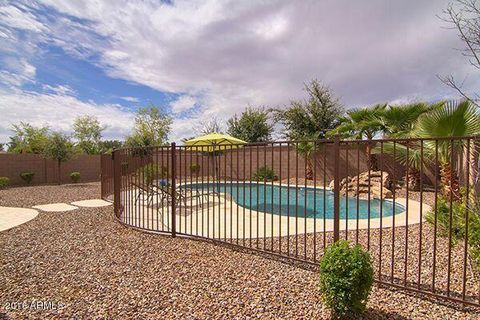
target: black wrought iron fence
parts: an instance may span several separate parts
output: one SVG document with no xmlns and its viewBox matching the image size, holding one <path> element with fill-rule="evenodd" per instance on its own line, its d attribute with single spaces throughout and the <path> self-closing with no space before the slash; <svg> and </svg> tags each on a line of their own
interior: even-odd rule
<svg viewBox="0 0 480 320">
<path fill-rule="evenodd" d="M 361 245 L 369 251 L 374 259 L 377 282 L 390 286 L 416 291 L 472 305 L 479 305 L 480 225 L 478 194 L 479 137 L 453 137 L 434 139 L 326 140 L 297 142 L 286 141 L 226 147 L 222 150 L 212 152 L 203 146 L 168 146 L 115 150 L 112 165 L 102 164 L 102 190 L 111 190 L 110 180 L 103 178 L 104 170 L 112 170 L 104 176 L 113 179 L 116 215 L 123 224 L 147 231 L 215 240 L 317 265 L 327 245 L 337 240 L 346 239 Z"/>
</svg>

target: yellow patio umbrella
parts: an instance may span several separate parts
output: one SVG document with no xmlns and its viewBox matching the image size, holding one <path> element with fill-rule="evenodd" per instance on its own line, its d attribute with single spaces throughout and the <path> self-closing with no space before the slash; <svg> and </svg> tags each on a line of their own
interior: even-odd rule
<svg viewBox="0 0 480 320">
<path fill-rule="evenodd" d="M 212 133 L 185 141 L 185 145 L 192 147 L 192 150 L 203 152 L 212 152 L 216 151 L 234 149 L 238 147 L 247 143 L 247 142 L 229 135 L 217 133 Z"/>
<path fill-rule="evenodd" d="M 235 149 L 247 143 L 247 142 L 229 135 L 217 133 L 212 133 L 201 136 L 185 141 L 185 145 L 191 147 L 191 151 L 206 152 L 213 153 L 213 157 L 215 164 L 215 174 L 217 173 L 218 169 L 215 156 L 215 152 L 217 151 Z"/>
</svg>

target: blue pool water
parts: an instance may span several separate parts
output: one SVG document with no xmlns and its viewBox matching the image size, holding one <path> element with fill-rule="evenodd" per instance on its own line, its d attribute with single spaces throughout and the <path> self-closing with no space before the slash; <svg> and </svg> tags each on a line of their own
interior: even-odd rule
<svg viewBox="0 0 480 320">
<path fill-rule="evenodd" d="M 228 193 L 238 205 L 250 209 L 262 212 L 266 212 L 279 215 L 297 217 L 322 218 L 333 219 L 333 206 L 334 196 L 332 191 L 319 188 L 301 188 L 282 186 L 260 183 L 243 182 L 235 183 L 197 183 L 184 185 L 180 188 L 193 189 L 203 192 L 214 190 L 221 193 Z M 368 218 L 370 208 L 370 218 L 380 218 L 380 207 L 382 207 L 382 217 L 386 217 L 406 211 L 403 205 L 395 204 L 395 208 L 392 202 L 388 200 L 371 199 L 369 209 L 368 200 L 360 199 L 358 201 L 356 197 L 340 197 L 340 218 L 345 219 L 348 211 L 348 219 L 356 219 L 358 213 L 358 218 L 363 219 Z"/>
</svg>

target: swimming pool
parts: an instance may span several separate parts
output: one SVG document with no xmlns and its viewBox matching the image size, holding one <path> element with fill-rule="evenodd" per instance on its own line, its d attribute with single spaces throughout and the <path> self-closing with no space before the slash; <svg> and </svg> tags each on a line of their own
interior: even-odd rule
<svg viewBox="0 0 480 320">
<path fill-rule="evenodd" d="M 333 211 L 334 195 L 332 191 L 327 189 L 308 187 L 283 186 L 262 183 L 248 182 L 236 182 L 232 183 L 228 182 L 221 182 L 217 183 L 195 183 L 182 185 L 180 188 L 191 189 L 195 189 L 201 192 L 205 192 L 214 190 L 221 193 L 229 194 L 237 205 L 260 212 L 265 212 L 283 216 L 333 219 Z M 370 199 L 370 209 L 368 200 L 354 197 L 340 197 L 340 218 L 345 219 L 348 210 L 348 219 L 357 219 L 357 214 L 359 219 L 365 219 L 369 217 L 369 208 L 370 210 L 370 218 L 379 218 L 381 210 L 382 217 L 386 217 L 401 213 L 405 210 L 404 206 L 397 203 L 393 207 L 393 202 L 389 200 Z"/>
</svg>

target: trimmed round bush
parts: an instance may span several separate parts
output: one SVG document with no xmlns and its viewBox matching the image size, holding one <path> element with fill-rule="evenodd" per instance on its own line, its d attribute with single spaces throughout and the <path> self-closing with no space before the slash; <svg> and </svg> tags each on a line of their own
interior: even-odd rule
<svg viewBox="0 0 480 320">
<path fill-rule="evenodd" d="M 161 179 L 168 179 L 168 171 L 166 167 L 157 165 L 152 163 L 151 163 L 142 167 L 137 170 L 137 174 L 138 174 L 143 183 L 148 185 L 153 183 L 154 180 Z"/>
<path fill-rule="evenodd" d="M 32 172 L 22 172 L 21 174 L 20 172 L 20 177 L 28 184 L 30 184 L 33 179 L 34 175 L 34 173 Z"/>
<path fill-rule="evenodd" d="M 81 176 L 80 172 L 72 172 L 70 175 L 70 177 L 73 183 L 75 183 L 79 182 Z"/>
<path fill-rule="evenodd" d="M 126 175 L 128 172 L 129 163 L 126 161 L 125 161 L 121 163 L 121 169 L 122 175 Z"/>
<path fill-rule="evenodd" d="M 254 180 L 259 181 L 270 181 L 277 180 L 278 177 L 275 174 L 274 170 L 268 166 L 263 166 L 259 168 L 258 168 L 256 172 L 254 173 L 253 178 Z"/>
<path fill-rule="evenodd" d="M 332 310 L 333 316 L 337 318 L 348 315 L 357 315 L 362 313 L 365 309 L 366 303 L 372 287 L 374 274 L 370 254 L 363 249 L 360 245 L 353 246 L 347 241 L 338 241 L 327 248 L 320 262 L 320 290 L 325 304 Z"/>
<path fill-rule="evenodd" d="M 0 189 L 5 188 L 10 184 L 10 179 L 7 177 L 0 177 Z"/>
<path fill-rule="evenodd" d="M 195 174 L 199 172 L 200 170 L 200 165 L 196 163 L 194 163 L 190 165 L 190 169 L 191 173 L 194 173 Z"/>
</svg>

